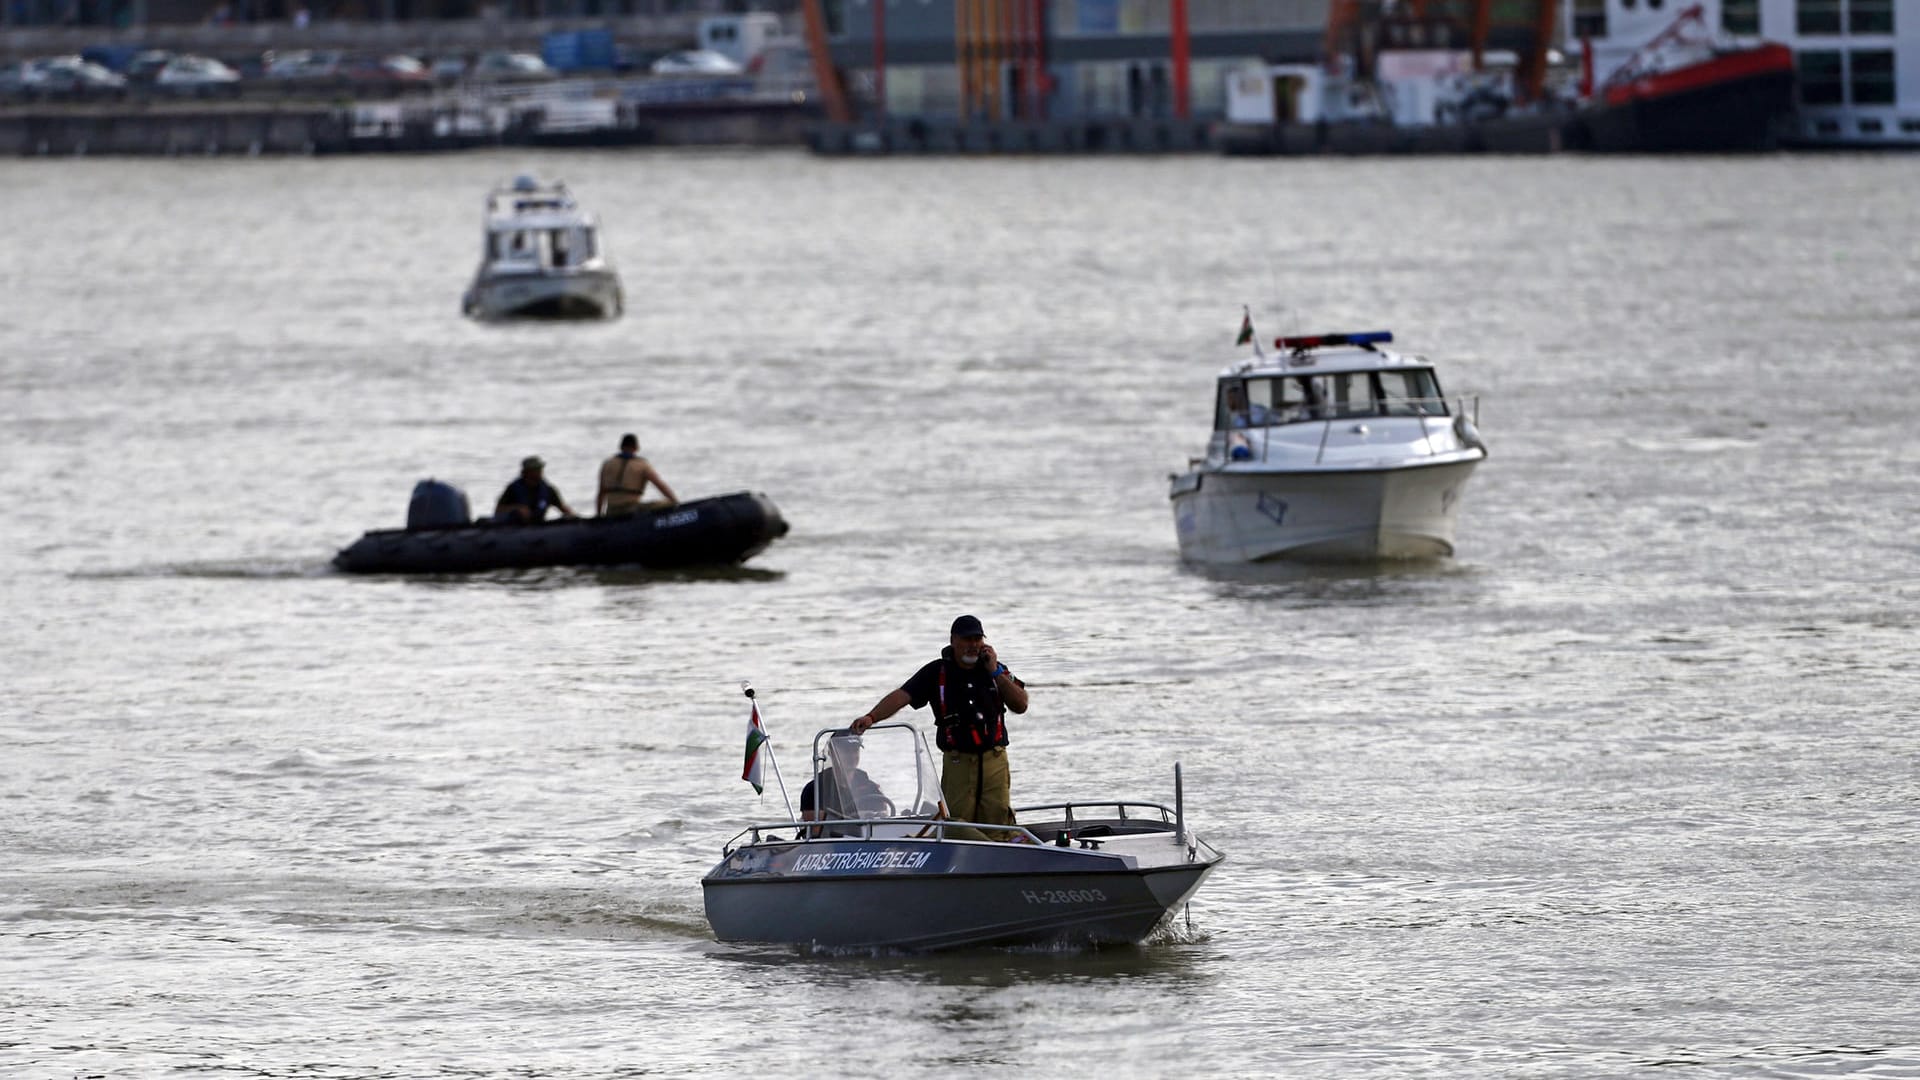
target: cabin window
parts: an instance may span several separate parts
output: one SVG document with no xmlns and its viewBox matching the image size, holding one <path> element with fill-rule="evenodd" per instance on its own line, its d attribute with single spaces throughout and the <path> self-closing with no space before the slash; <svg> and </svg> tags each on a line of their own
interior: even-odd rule
<svg viewBox="0 0 1920 1080">
<path fill-rule="evenodd" d="M 1848 6 L 1848 31 L 1852 34 L 1879 34 L 1890 35 L 1894 33 L 1895 23 L 1893 0 L 1851 0 Z"/>
<path fill-rule="evenodd" d="M 1722 8 L 1722 28 L 1730 34 L 1743 35 L 1759 35 L 1760 28 L 1759 0 L 1724 0 Z"/>
<path fill-rule="evenodd" d="M 1376 408 L 1372 393 L 1370 372 L 1351 372 L 1313 376 L 1307 379 L 1310 397 L 1319 405 L 1318 416 L 1334 419 L 1375 415 Z"/>
<path fill-rule="evenodd" d="M 548 237 L 551 265 L 555 267 L 564 267 L 571 264 L 569 238 L 567 229 L 554 229 L 549 231 Z"/>
<path fill-rule="evenodd" d="M 1893 104 L 1896 99 L 1894 53 L 1890 50 L 1856 51 L 1849 57 L 1851 101 L 1855 104 Z"/>
<path fill-rule="evenodd" d="M 1602 0 L 1573 0 L 1572 12 L 1573 18 L 1572 30 L 1574 38 L 1606 38 L 1608 34 L 1606 2 Z"/>
<path fill-rule="evenodd" d="M 1796 29 L 1800 35 L 1832 35 L 1841 33 L 1840 0 L 1796 0 Z"/>
<path fill-rule="evenodd" d="M 1801 102 L 1806 105 L 1835 105 L 1843 103 L 1845 91 L 1841 53 L 1834 51 L 1803 51 L 1798 54 L 1798 80 Z"/>
<path fill-rule="evenodd" d="M 1446 415 L 1446 407 L 1440 396 L 1432 371 L 1427 369 L 1378 371 L 1381 408 L 1386 415 Z"/>
</svg>

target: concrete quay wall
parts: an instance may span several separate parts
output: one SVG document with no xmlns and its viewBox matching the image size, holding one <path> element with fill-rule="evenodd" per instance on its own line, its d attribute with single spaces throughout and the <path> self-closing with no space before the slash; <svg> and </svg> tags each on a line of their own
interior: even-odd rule
<svg viewBox="0 0 1920 1080">
<path fill-rule="evenodd" d="M 313 106 L 281 109 L 207 109 L 188 112 L 129 114 L 108 111 L 26 110 L 0 114 L 0 156 L 69 156 L 94 154 L 166 156 L 212 154 L 309 154 L 342 139 L 346 130 L 340 113 L 329 107 Z"/>
<path fill-rule="evenodd" d="M 584 130 L 544 130 L 532 115 L 502 131 L 481 135 L 455 133 L 454 111 L 429 105 L 386 106 L 390 119 L 376 125 L 356 124 L 354 110 L 329 104 L 262 107 L 210 105 L 189 110 L 131 112 L 107 109 L 47 108 L 0 112 L 0 156 L 130 155 L 134 156 L 263 155 L 444 151 L 491 145 L 614 146 L 801 146 L 818 115 L 811 109 L 762 103 L 732 105 L 714 104 L 623 110 L 616 126 Z"/>
</svg>

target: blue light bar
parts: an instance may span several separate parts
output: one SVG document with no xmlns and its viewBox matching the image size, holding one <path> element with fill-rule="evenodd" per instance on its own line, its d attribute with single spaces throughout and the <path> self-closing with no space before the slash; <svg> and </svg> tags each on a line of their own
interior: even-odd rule
<svg viewBox="0 0 1920 1080">
<path fill-rule="evenodd" d="M 1310 348 L 1340 345 L 1368 345 L 1393 341 L 1393 337 L 1390 331 L 1327 334 L 1311 336 L 1275 338 L 1274 348 L 1303 350 Z"/>
</svg>

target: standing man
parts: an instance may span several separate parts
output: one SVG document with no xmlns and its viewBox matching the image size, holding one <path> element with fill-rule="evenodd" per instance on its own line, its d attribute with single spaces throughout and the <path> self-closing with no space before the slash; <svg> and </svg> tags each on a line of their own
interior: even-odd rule
<svg viewBox="0 0 1920 1080">
<path fill-rule="evenodd" d="M 639 443 L 635 434 L 622 435 L 619 453 L 605 460 L 601 468 L 595 514 L 604 517 L 621 517 L 643 510 L 665 509 L 677 504 L 677 497 L 645 458 L 638 456 Z M 665 499 L 643 504 L 642 497 L 649 481 L 658 489 Z"/>
<path fill-rule="evenodd" d="M 961 615 L 950 627 L 950 643 L 938 659 L 923 666 L 899 688 L 889 692 L 869 712 L 855 719 L 849 729 L 857 735 L 909 705 L 916 709 L 934 703 L 937 728 L 936 744 L 943 753 L 942 788 L 948 814 L 957 820 L 993 824 L 1015 825 L 1010 796 L 1010 776 L 1005 747 L 1009 741 L 1004 721 L 1006 709 L 1024 715 L 1029 704 L 1025 683 L 1010 674 L 993 647 L 985 642 L 982 624 L 974 615 Z M 1010 839 L 1017 834 L 1001 833 L 994 839 Z"/>
<path fill-rule="evenodd" d="M 495 520 L 502 523 L 537 524 L 544 521 L 549 508 L 557 508 L 565 518 L 572 519 L 577 517 L 553 486 L 545 482 L 543 475 L 544 463 L 539 456 L 530 456 L 522 460 L 520 476 L 508 484 L 496 504 Z"/>
</svg>

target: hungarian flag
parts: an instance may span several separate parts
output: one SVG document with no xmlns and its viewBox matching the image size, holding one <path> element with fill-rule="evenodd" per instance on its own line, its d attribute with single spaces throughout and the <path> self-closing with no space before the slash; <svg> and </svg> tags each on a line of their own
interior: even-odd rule
<svg viewBox="0 0 1920 1080">
<path fill-rule="evenodd" d="M 1253 340 L 1254 332 L 1249 311 L 1243 310 L 1243 322 L 1236 341 L 1236 345 L 1246 345 Z"/>
<path fill-rule="evenodd" d="M 762 747 L 768 741 L 757 710 L 757 703 L 752 703 L 745 747 L 745 758 L 742 779 L 753 786 L 757 794 L 763 793 L 762 772 Z"/>
</svg>

